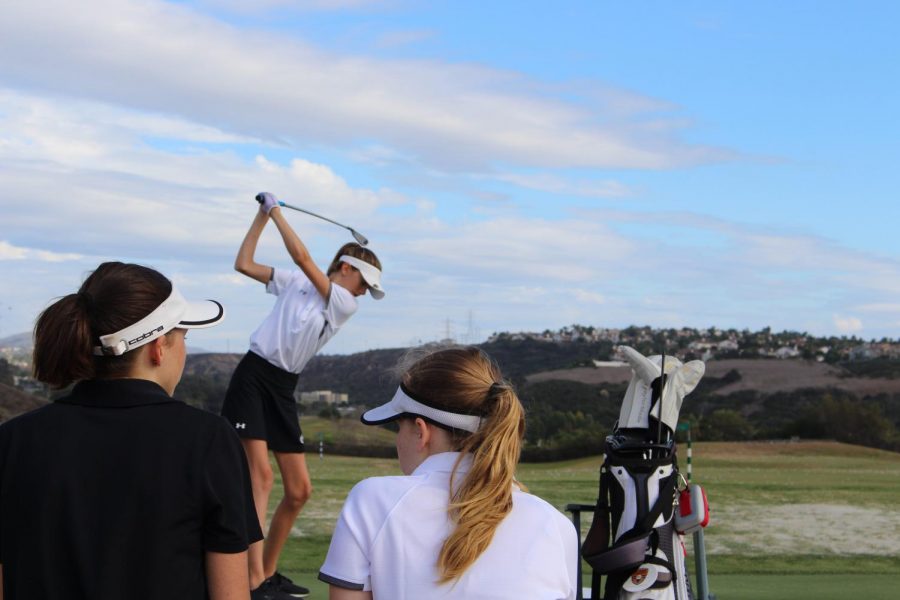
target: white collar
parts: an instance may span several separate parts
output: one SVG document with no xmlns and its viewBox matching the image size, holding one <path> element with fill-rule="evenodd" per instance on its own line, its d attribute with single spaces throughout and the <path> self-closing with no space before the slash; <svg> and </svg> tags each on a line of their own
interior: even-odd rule
<svg viewBox="0 0 900 600">
<path fill-rule="evenodd" d="M 413 472 L 412 475 L 423 475 L 440 472 L 451 473 L 461 452 L 444 452 L 428 456 Z M 457 474 L 465 474 L 470 470 L 473 459 L 471 454 L 466 454 L 460 461 L 456 471 Z"/>
</svg>

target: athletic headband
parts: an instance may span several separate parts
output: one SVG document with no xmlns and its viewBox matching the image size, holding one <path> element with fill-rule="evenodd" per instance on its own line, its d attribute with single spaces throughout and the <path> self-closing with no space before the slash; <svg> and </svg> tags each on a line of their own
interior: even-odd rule
<svg viewBox="0 0 900 600">
<path fill-rule="evenodd" d="M 168 298 L 149 314 L 136 323 L 114 333 L 100 336 L 100 346 L 93 347 L 93 354 L 98 356 L 111 355 L 118 356 L 153 341 L 175 328 L 189 329 L 210 327 L 220 322 L 224 317 L 224 308 L 219 302 L 212 300 L 189 302 L 173 287 Z"/>
<path fill-rule="evenodd" d="M 381 271 L 373 265 L 365 261 L 355 257 L 347 255 L 342 255 L 339 260 L 352 266 L 359 270 L 362 276 L 369 288 L 370 293 L 374 299 L 379 300 L 384 297 L 385 293 L 380 281 L 381 277 Z"/>
<path fill-rule="evenodd" d="M 477 415 L 453 412 L 435 403 L 421 399 L 413 398 L 410 391 L 401 383 L 392 399 L 387 403 L 367 411 L 361 416 L 361 420 L 364 424 L 371 425 L 380 424 L 396 420 L 405 415 L 416 415 L 446 426 L 471 432 L 476 432 L 480 425 L 481 417 Z"/>
</svg>

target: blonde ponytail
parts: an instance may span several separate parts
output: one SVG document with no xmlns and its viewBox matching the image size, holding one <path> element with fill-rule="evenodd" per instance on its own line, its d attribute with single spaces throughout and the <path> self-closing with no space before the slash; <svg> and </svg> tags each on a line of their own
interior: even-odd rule
<svg viewBox="0 0 900 600">
<path fill-rule="evenodd" d="M 475 433 L 454 430 L 453 440 L 455 449 L 461 453 L 452 473 L 450 484 L 451 496 L 448 511 L 455 528 L 443 543 L 438 559 L 439 583 L 449 582 L 461 576 L 488 548 L 499 525 L 512 509 L 512 493 L 525 425 L 523 408 L 512 387 L 503 380 L 499 368 L 487 354 L 475 347 L 455 347 L 436 351 L 421 358 L 403 375 L 406 388 L 425 397 L 440 398 L 441 404 L 460 413 L 482 415 L 482 423 Z M 472 456 L 471 466 L 457 488 L 454 481 L 459 464 L 467 454 Z"/>
<path fill-rule="evenodd" d="M 463 457 L 467 452 L 473 455 L 472 465 L 450 502 L 449 513 L 455 524 L 454 530 L 445 541 L 438 558 L 439 582 L 443 583 L 460 577 L 490 545 L 497 527 L 512 509 L 512 490 L 524 432 L 524 415 L 520 402 L 511 388 L 504 384 L 491 387 L 492 394 L 488 401 L 493 407 L 486 420 L 477 432 L 467 438 L 460 447 Z"/>
</svg>

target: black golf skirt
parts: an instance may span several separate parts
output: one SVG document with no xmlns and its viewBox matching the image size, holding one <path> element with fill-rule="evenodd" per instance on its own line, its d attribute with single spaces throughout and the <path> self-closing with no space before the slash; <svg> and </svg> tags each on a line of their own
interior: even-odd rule
<svg viewBox="0 0 900 600">
<path fill-rule="evenodd" d="M 247 352 L 234 371 L 227 389 L 221 413 L 234 427 L 239 437 L 249 439 L 261 439 L 266 441 L 269 449 L 276 452 L 286 452 L 301 453 L 305 451 L 304 440 L 300 426 L 294 394 L 299 375 L 285 371 L 252 352 Z"/>
</svg>

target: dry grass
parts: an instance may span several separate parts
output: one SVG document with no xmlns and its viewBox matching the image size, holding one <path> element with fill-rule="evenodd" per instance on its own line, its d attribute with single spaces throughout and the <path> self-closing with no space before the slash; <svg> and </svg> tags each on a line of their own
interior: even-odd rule
<svg viewBox="0 0 900 600">
<path fill-rule="evenodd" d="M 900 379 L 845 377 L 846 372 L 839 367 L 818 362 L 793 359 L 788 360 L 766 359 L 725 359 L 706 362 L 706 376 L 720 378 L 733 369 L 741 374 L 741 380 L 716 390 L 715 394 L 724 395 L 743 390 L 755 390 L 766 394 L 781 391 L 790 391 L 805 388 L 836 388 L 845 390 L 861 396 L 883 393 L 900 393 Z M 580 367 L 578 368 L 546 371 L 529 375 L 527 379 L 531 383 L 550 380 L 563 380 L 595 385 L 607 383 L 621 383 L 629 381 L 631 376 L 631 367 Z"/>
</svg>

